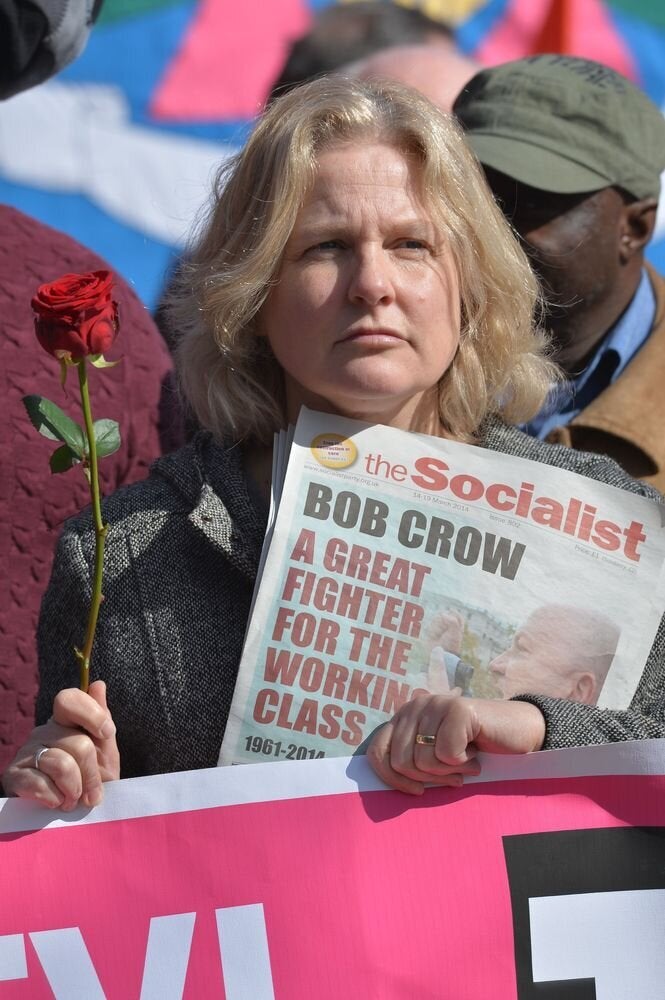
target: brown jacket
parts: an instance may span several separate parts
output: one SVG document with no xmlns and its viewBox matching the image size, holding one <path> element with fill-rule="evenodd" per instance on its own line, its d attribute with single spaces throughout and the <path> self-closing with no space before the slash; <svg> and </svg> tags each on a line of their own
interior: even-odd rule
<svg viewBox="0 0 665 1000">
<path fill-rule="evenodd" d="M 651 333 L 645 344 L 620 376 L 568 425 L 554 428 L 547 436 L 547 441 L 586 451 L 609 455 L 621 464 L 626 471 L 665 492 L 665 278 L 646 266 L 656 299 L 656 313 Z"/>
</svg>

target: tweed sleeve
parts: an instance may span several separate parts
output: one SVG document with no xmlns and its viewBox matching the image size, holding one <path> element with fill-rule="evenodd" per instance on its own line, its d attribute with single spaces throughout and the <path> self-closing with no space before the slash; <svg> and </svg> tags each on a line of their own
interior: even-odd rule
<svg viewBox="0 0 665 1000">
<path fill-rule="evenodd" d="M 526 694 L 517 696 L 514 700 L 527 701 L 537 706 L 543 713 L 546 723 L 546 736 L 543 749 L 548 749 L 632 740 L 665 737 L 665 624 L 662 620 L 639 684 L 629 708 L 623 711 L 604 709 L 571 701 Z"/>
<path fill-rule="evenodd" d="M 91 595 L 91 568 L 85 557 L 80 537 L 74 529 L 65 528 L 57 547 L 50 580 L 42 601 L 37 637 L 40 681 L 36 707 L 36 722 L 41 725 L 51 716 L 54 697 L 62 688 L 79 686 L 78 664 L 73 648 L 82 646 Z"/>
</svg>

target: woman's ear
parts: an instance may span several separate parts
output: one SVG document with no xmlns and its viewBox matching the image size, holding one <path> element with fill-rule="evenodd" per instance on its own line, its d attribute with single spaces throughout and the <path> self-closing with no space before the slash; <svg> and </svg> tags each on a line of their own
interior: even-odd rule
<svg viewBox="0 0 665 1000">
<path fill-rule="evenodd" d="M 653 197 L 627 203 L 622 213 L 620 247 L 621 262 L 626 263 L 637 254 L 641 255 L 652 236 L 654 231 L 658 202 Z"/>
</svg>

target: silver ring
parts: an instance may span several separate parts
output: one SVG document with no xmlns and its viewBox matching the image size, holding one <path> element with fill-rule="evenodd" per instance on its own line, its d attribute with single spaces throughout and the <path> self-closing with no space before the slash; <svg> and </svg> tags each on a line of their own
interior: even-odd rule
<svg viewBox="0 0 665 1000">
<path fill-rule="evenodd" d="M 428 746 L 436 746 L 436 735 L 427 735 L 418 733 L 415 737 L 415 743 L 419 745 Z"/>
<path fill-rule="evenodd" d="M 36 752 L 34 756 L 33 764 L 33 768 L 39 771 L 40 770 L 39 763 L 42 756 L 50 748 L 45 746 L 41 746 Z"/>
</svg>

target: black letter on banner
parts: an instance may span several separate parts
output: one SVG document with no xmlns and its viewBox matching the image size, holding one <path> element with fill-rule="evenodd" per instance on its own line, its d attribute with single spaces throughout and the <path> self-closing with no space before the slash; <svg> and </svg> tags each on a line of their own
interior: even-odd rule
<svg viewBox="0 0 665 1000">
<path fill-rule="evenodd" d="M 641 966 L 645 981 L 656 972 L 650 966 L 659 964 L 654 955 L 640 956 L 634 953 L 635 935 L 626 934 L 626 948 L 632 950 L 624 956 L 616 946 L 610 949 L 605 940 L 599 941 L 587 917 L 594 909 L 617 914 L 617 939 L 623 940 L 621 922 L 626 920 L 624 901 L 639 912 L 665 906 L 665 828 L 661 827 L 593 829 L 509 836 L 503 838 L 512 905 L 518 996 L 519 1000 L 596 1000 L 596 979 L 587 977 L 573 978 L 575 943 L 565 940 L 583 934 L 584 968 L 588 970 L 591 963 L 613 981 L 633 975 L 631 970 Z M 550 920 L 539 926 L 538 917 L 544 906 L 563 914 L 557 925 Z M 655 996 L 662 992 L 662 981 L 654 991 L 649 985 L 645 993 L 638 987 L 621 992 L 622 996 Z M 546 979 L 537 971 L 545 964 L 552 972 L 551 978 Z M 577 931 L 570 918 L 585 922 L 583 931 Z M 550 941 L 543 938 L 540 926 L 548 926 Z M 553 925 L 559 941 L 551 940 Z M 645 948 L 650 934 L 644 933 Z"/>
</svg>

